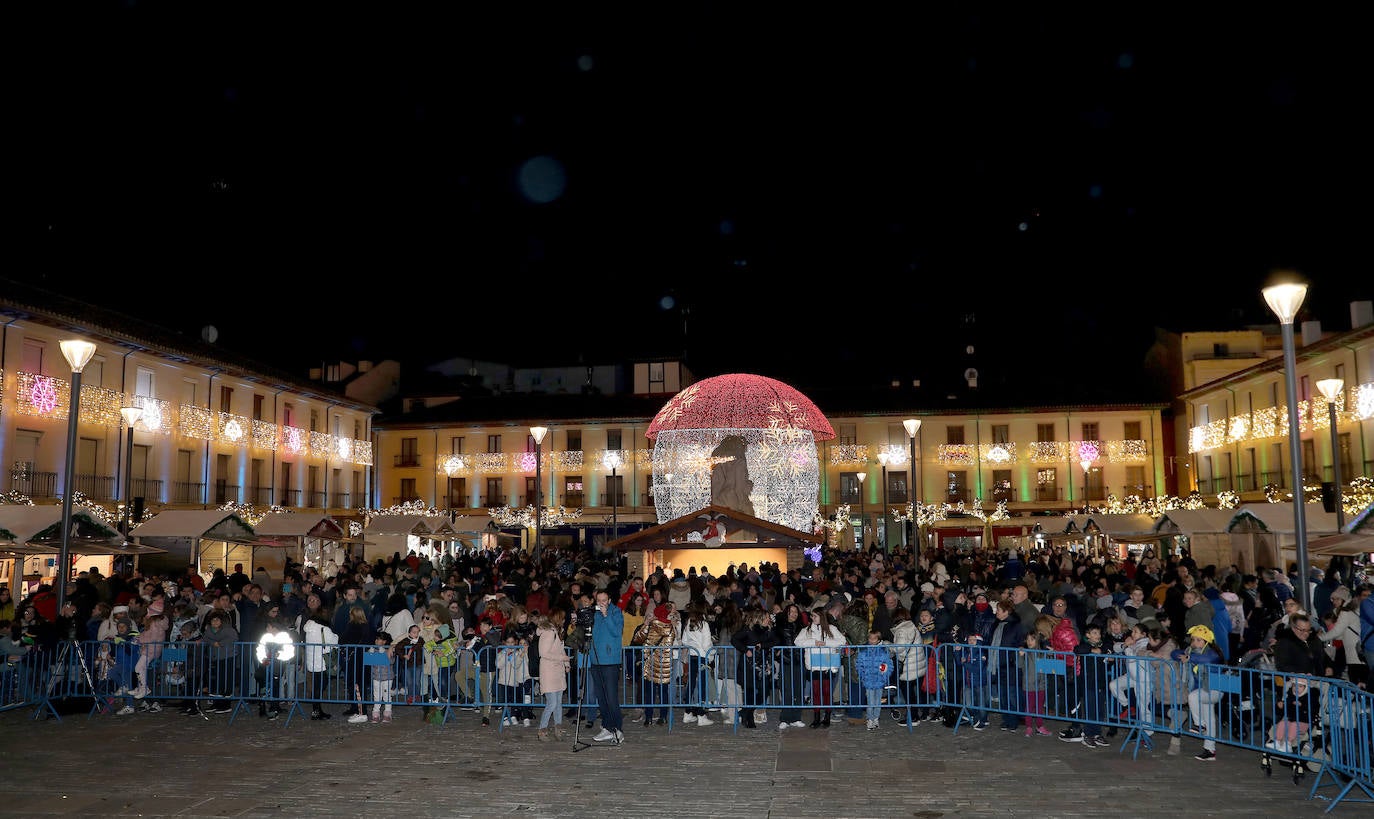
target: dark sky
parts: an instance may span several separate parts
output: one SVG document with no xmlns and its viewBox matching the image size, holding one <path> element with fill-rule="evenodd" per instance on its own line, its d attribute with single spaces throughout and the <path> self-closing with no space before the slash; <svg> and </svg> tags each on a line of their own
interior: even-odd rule
<svg viewBox="0 0 1374 819">
<path fill-rule="evenodd" d="M 1258 291 L 1274 268 L 1294 267 L 1312 282 L 1311 308 L 1329 327 L 1348 328 L 1348 301 L 1372 298 L 1361 230 L 1368 217 L 1367 70 L 1355 21 L 1318 9 L 1133 11 L 1028 7 L 986 12 L 880 4 L 743 12 L 744 4 L 354 4 L 127 2 L 29 5 L 11 29 L 18 42 L 7 113 L 12 137 L 5 223 L 19 269 L 50 286 L 77 281 L 91 299 L 193 334 L 212 323 L 222 345 L 289 367 L 328 358 L 472 355 L 525 361 L 680 351 L 683 306 L 689 307 L 687 348 L 701 371 L 920 373 L 963 344 L 960 320 L 974 313 L 986 359 L 1011 367 L 1029 351 L 1069 353 L 1083 366 L 1141 358 L 1155 324 L 1182 330 L 1270 320 Z"/>
</svg>

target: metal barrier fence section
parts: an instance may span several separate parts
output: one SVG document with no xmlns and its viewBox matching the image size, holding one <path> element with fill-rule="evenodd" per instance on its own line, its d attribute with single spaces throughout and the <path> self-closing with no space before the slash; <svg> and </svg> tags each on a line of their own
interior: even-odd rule
<svg viewBox="0 0 1374 819">
<path fill-rule="evenodd" d="M 872 724 L 887 712 L 910 730 L 921 720 L 940 720 L 954 730 L 985 730 L 996 717 L 1007 729 L 1072 738 L 1102 746 L 1120 735 L 1119 751 L 1149 749 L 1162 737 L 1199 740 L 1205 752 L 1221 744 L 1255 751 L 1266 774 L 1277 764 L 1289 767 L 1295 783 L 1316 772 L 1307 798 L 1333 788 L 1328 811 L 1343 802 L 1374 803 L 1374 694 L 1344 681 L 1150 655 L 1099 653 L 1082 644 L 1074 653 L 968 644 L 898 645 L 881 644 L 772 647 L 717 645 L 704 654 L 687 646 L 625 646 L 618 658 L 621 708 L 640 709 L 639 718 L 673 727 L 677 719 L 704 726 L 723 719 L 735 730 L 765 724 L 770 715 L 788 728 L 829 725 L 832 718 Z M 0 711 L 26 706 L 61 719 L 53 702 L 88 697 L 91 716 L 178 708 L 189 714 L 229 714 L 229 721 L 254 708 L 262 716 L 326 718 L 341 705 L 360 715 L 350 720 L 390 721 L 394 708 L 423 707 L 429 721 L 442 726 L 467 707 L 505 727 L 559 722 L 566 707 L 593 719 L 598 711 L 589 654 L 567 650 L 562 668 L 543 670 L 537 652 L 516 643 L 465 647 L 457 642 L 404 646 L 311 644 L 265 639 L 258 643 L 141 643 L 126 641 L 66 643 L 55 652 L 32 651 L 4 665 L 0 683 Z M 545 695 L 540 679 L 561 681 L 563 691 Z"/>
</svg>

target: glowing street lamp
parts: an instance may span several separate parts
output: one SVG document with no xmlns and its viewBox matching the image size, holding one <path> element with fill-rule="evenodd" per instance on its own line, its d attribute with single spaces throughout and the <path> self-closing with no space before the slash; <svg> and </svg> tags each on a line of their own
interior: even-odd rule
<svg viewBox="0 0 1374 819">
<path fill-rule="evenodd" d="M 536 535 L 532 557 L 536 562 L 542 557 L 542 512 L 543 508 L 542 495 L 542 441 L 548 432 L 548 428 L 541 426 L 532 426 L 529 431 L 536 444 L 536 478 L 535 507 L 535 521 Z"/>
<path fill-rule="evenodd" d="M 66 589 L 70 574 L 70 540 L 72 524 L 72 510 L 75 487 L 75 465 L 77 429 L 79 421 L 81 372 L 94 355 L 96 344 L 83 340 L 69 339 L 60 341 L 59 346 L 72 372 L 67 429 L 67 448 L 65 462 L 63 497 L 61 516 L 62 527 L 58 567 L 57 594 L 57 611 L 60 615 L 65 605 Z"/>
<path fill-rule="evenodd" d="M 1304 611 L 1312 612 L 1311 607 L 1303 478 L 1301 472 L 1300 431 L 1299 426 L 1293 322 L 1305 298 L 1307 285 L 1289 280 L 1266 287 L 1262 291 L 1265 301 L 1281 322 L 1284 357 L 1284 368 L 1289 428 L 1290 465 L 1293 482 L 1293 501 L 1296 547 L 1299 576 L 1298 581 L 1299 598 Z"/>
<path fill-rule="evenodd" d="M 918 463 L 917 454 L 916 437 L 922 423 L 919 419 L 909 418 L 902 422 L 904 428 L 910 439 L 910 454 L 911 472 L 909 494 L 909 499 L 912 504 L 912 538 L 914 542 L 917 531 L 921 502 L 920 495 L 917 490 L 917 467 Z"/>
<path fill-rule="evenodd" d="M 132 498 L 132 450 L 134 442 L 134 426 L 143 413 L 143 408 L 136 406 L 120 408 L 120 412 L 127 428 L 125 479 L 123 526 L 123 532 L 127 540 L 131 523 L 130 519 Z"/>
<path fill-rule="evenodd" d="M 1327 402 L 1328 406 L 1331 443 L 1331 454 L 1336 497 L 1336 510 L 1338 530 L 1344 527 L 1344 517 L 1342 497 L 1342 479 L 1338 449 L 1337 410 L 1337 400 L 1344 391 L 1344 379 L 1335 378 L 1316 381 L 1316 386 Z"/>
<path fill-rule="evenodd" d="M 611 468 L 610 494 L 612 509 L 611 521 L 612 525 L 611 539 L 615 539 L 618 533 L 618 521 L 617 516 L 618 504 L 616 474 L 618 468 L 623 465 L 623 459 L 618 451 L 610 451 L 605 455 L 604 463 Z"/>
</svg>

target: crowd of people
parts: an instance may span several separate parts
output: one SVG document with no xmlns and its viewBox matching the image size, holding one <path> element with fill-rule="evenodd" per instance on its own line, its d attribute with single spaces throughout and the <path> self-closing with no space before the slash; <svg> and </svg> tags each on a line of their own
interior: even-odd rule
<svg viewBox="0 0 1374 819">
<path fill-rule="evenodd" d="M 622 703 L 648 728 L 665 725 L 676 702 L 687 704 L 680 722 L 702 728 L 721 721 L 755 730 L 772 716 L 780 730 L 829 729 L 834 719 L 877 731 L 886 713 L 909 727 L 921 719 L 954 727 L 959 710 L 933 706 L 958 701 L 971 728 L 984 731 L 998 712 L 1002 729 L 1103 747 L 1112 714 L 1152 706 L 1143 661 L 1111 675 L 1098 673 L 1100 655 L 1202 665 L 1253 666 L 1368 685 L 1367 657 L 1374 648 L 1374 601 L 1364 567 L 1340 557 L 1303 579 L 1274 567 L 1244 574 L 1235 566 L 1198 565 L 1186 554 L 1101 559 L 1069 550 L 956 552 L 824 549 L 819 564 L 733 566 L 717 577 L 702 567 L 657 567 L 646 578 L 573 549 L 548 549 L 539 562 L 519 550 L 462 552 L 433 562 L 415 554 L 318 568 L 288 564 L 279 576 L 237 565 L 204 577 L 190 567 L 176 576 L 82 571 L 68 586 L 62 611 L 48 586 L 16 602 L 0 587 L 0 650 L 6 673 L 0 704 L 32 699 L 33 670 L 52 664 L 63 641 L 77 640 L 113 714 L 161 710 L 169 699 L 155 695 L 152 668 L 181 685 L 176 705 L 186 715 L 229 711 L 244 700 L 256 703 L 260 717 L 275 720 L 289 701 L 309 702 L 312 720 L 330 719 L 330 703 L 345 704 L 349 722 L 390 722 L 396 709 L 412 707 L 424 720 L 443 721 L 455 706 L 479 710 L 482 726 L 533 727 L 542 741 L 565 737 L 568 718 L 581 718 L 600 743 L 624 742 Z M 1042 650 L 1072 658 L 1075 683 L 1070 704 L 1033 658 Z M 1194 677 L 1180 698 L 1204 730 L 1215 701 Z M 1312 611 L 1302 610 L 1297 583 L 1309 584 Z M 1216 742 L 1208 738 L 1197 759 L 1215 759 Z M 935 647 L 954 649 L 937 673 Z M 165 663 L 168 647 L 192 648 Z M 1055 733 L 1046 717 L 1069 723 Z"/>
</svg>

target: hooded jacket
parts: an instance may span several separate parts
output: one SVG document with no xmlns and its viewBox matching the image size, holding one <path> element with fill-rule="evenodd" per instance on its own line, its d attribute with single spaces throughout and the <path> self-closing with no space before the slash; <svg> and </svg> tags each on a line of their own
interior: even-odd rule
<svg viewBox="0 0 1374 819">
<path fill-rule="evenodd" d="M 647 634 L 643 644 L 644 661 L 643 666 L 643 676 L 647 681 L 658 684 L 666 684 L 672 680 L 673 662 L 673 651 L 670 647 L 675 641 L 675 631 L 671 622 L 653 617 L 648 622 Z"/>
<path fill-rule="evenodd" d="M 899 671 L 899 678 L 904 681 L 920 679 L 926 674 L 928 649 L 922 647 L 922 641 L 916 624 L 909 620 L 904 620 L 893 625 L 893 644 L 895 648 Z"/>
</svg>

